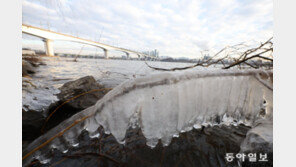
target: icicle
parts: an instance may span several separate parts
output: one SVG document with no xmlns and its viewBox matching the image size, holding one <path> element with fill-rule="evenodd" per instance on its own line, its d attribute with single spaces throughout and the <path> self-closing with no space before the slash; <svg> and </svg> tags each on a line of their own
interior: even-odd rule
<svg viewBox="0 0 296 167">
<path fill-rule="evenodd" d="M 91 138 L 97 138 L 101 135 L 100 134 L 98 130 L 99 126 L 100 126 L 99 124 L 94 117 L 91 117 L 87 119 L 86 120 L 84 123 L 84 128 L 88 131 L 90 139 Z"/>
<path fill-rule="evenodd" d="M 77 138 L 83 129 L 82 127 L 78 125 L 78 126 L 73 127 L 73 130 L 65 132 L 63 135 L 63 136 L 65 140 L 66 141 L 67 141 L 70 146 L 74 147 L 78 147 L 79 145 L 79 143 L 78 138 Z"/>
<path fill-rule="evenodd" d="M 65 138 L 56 138 L 52 143 L 51 147 L 52 149 L 56 149 L 62 152 L 63 153 L 67 153 L 68 151 L 67 144 L 65 140 L 63 139 Z"/>
</svg>

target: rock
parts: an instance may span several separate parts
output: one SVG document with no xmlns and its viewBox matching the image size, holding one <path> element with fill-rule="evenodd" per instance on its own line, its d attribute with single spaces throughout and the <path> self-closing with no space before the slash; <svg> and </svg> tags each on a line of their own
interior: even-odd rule
<svg viewBox="0 0 296 167">
<path fill-rule="evenodd" d="M 248 158 L 243 162 L 242 161 L 242 166 L 245 167 L 269 167 L 273 165 L 273 125 L 272 120 L 262 120 L 258 121 L 256 126 L 255 126 L 250 130 L 248 132 L 240 147 L 241 148 L 240 152 L 242 152 L 246 154 L 253 153 L 257 154 L 257 163 L 251 162 L 250 162 Z M 266 153 L 267 158 L 266 162 L 258 161 L 259 160 L 261 155 L 265 155 Z"/>
<path fill-rule="evenodd" d="M 98 83 L 96 81 L 93 76 L 85 76 L 85 77 L 72 81 L 66 83 L 61 87 L 59 88 L 61 92 L 57 95 L 58 99 L 63 102 L 64 102 L 74 97 L 86 92 L 96 89 L 103 89 L 104 87 Z M 96 91 L 84 95 L 78 98 L 67 103 L 67 105 L 78 110 L 82 110 L 87 108 L 95 104 L 99 99 L 105 95 L 107 91 Z"/>
<path fill-rule="evenodd" d="M 35 69 L 34 68 L 31 64 L 32 63 L 27 62 L 29 61 L 23 60 L 22 61 L 22 76 L 25 76 L 26 75 L 35 73 Z"/>
<path fill-rule="evenodd" d="M 64 120 L 70 117 L 80 111 L 89 107 L 93 105 L 109 91 L 105 90 L 103 86 L 96 82 L 96 80 L 91 76 L 86 76 L 79 79 L 65 83 L 62 87 L 58 88 L 60 89 L 60 93 L 56 94 L 59 100 L 55 103 L 50 105 L 48 112 L 47 111 L 48 115 L 55 111 L 55 112 L 47 123 L 46 130 L 45 128 L 46 131 L 57 125 Z M 96 89 L 102 89 L 102 91 L 95 91 L 85 94 L 83 94 L 89 91 L 95 90 Z M 71 98 L 76 97 L 80 95 L 83 95 L 79 97 L 74 99 Z M 55 110 L 58 108 L 57 112 Z"/>
<path fill-rule="evenodd" d="M 33 67 L 37 67 L 41 65 L 46 65 L 43 61 L 41 57 L 42 56 L 34 55 L 24 55 L 23 53 L 22 58 L 22 59 L 30 63 Z"/>
<path fill-rule="evenodd" d="M 33 140 L 40 136 L 41 134 L 41 128 L 43 125 L 45 121 L 45 117 L 43 116 L 42 112 L 32 111 L 24 111 L 23 109 L 22 114 L 22 140 L 29 141 Z"/>
<path fill-rule="evenodd" d="M 242 143 L 241 146 L 241 151 L 244 152 L 258 152 L 256 153 L 262 152 L 267 152 L 265 153 L 272 152 L 273 150 L 273 125 L 272 121 L 263 120 L 259 122 L 258 122 L 256 126 L 255 126 L 250 130 L 249 130 L 245 139 Z"/>
</svg>

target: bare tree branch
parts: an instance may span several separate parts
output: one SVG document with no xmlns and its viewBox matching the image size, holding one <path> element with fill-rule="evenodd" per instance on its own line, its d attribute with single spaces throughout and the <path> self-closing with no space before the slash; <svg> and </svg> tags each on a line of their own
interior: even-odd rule
<svg viewBox="0 0 296 167">
<path fill-rule="evenodd" d="M 266 60 L 273 61 L 273 59 L 266 57 L 260 55 L 273 50 L 273 48 L 271 48 L 269 49 L 264 51 L 260 53 L 247 58 L 245 58 L 241 60 L 237 61 L 226 67 L 221 68 L 224 69 L 228 69 L 235 66 L 245 62 L 248 60 L 255 58 L 261 58 Z"/>
<path fill-rule="evenodd" d="M 204 62 L 201 62 L 200 60 L 195 64 L 190 66 L 182 67 L 177 67 L 168 69 L 155 67 L 151 66 L 145 61 L 145 64 L 150 68 L 155 69 L 153 70 L 165 71 L 169 71 L 184 70 L 192 68 L 199 66 L 206 67 L 208 67 L 213 64 L 217 64 L 219 62 L 225 58 L 223 58 L 219 59 L 212 62 L 210 61 L 212 60 L 216 57 L 222 52 L 228 48 L 226 47 L 222 49 L 212 57 Z"/>
<path fill-rule="evenodd" d="M 150 68 L 161 71 L 169 71 L 184 70 L 194 68 L 199 66 L 204 67 L 208 67 L 212 65 L 221 63 L 221 65 L 223 65 L 222 69 L 228 69 L 236 66 L 240 68 L 242 68 L 241 64 L 242 65 L 247 65 L 248 67 L 255 68 L 264 67 L 264 66 L 256 64 L 254 61 L 250 62 L 250 60 L 257 59 L 262 59 L 266 61 L 273 62 L 273 58 L 272 54 L 273 50 L 273 42 L 271 41 L 274 38 L 272 37 L 266 41 L 267 42 L 262 43 L 257 47 L 249 49 L 245 50 L 247 51 L 242 51 L 242 49 L 247 47 L 249 46 L 243 43 L 223 48 L 213 56 L 208 59 L 204 61 L 199 60 L 196 64 L 184 67 L 180 67 L 170 68 L 168 69 L 164 68 L 154 67 L 150 65 L 145 61 L 145 64 Z M 225 51 L 228 53 L 225 55 L 218 59 L 215 59 Z M 271 52 L 270 57 L 263 56 L 263 55 L 269 53 L 267 52 Z M 226 65 L 227 60 L 224 60 L 228 58 L 228 60 L 232 60 L 233 61 Z M 230 56 L 238 56 L 238 58 L 234 58 Z M 203 55 L 202 51 L 201 54 Z"/>
</svg>

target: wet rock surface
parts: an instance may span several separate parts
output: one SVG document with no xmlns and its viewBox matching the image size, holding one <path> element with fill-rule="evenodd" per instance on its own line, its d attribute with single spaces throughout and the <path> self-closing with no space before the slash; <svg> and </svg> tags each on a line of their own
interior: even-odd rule
<svg viewBox="0 0 296 167">
<path fill-rule="evenodd" d="M 226 153 L 232 153 L 237 154 L 240 150 L 240 145 L 246 136 L 247 131 L 251 128 L 243 125 L 227 127 L 229 126 L 221 125 L 223 126 L 206 127 L 198 130 L 194 130 L 185 133 L 181 133 L 179 137 L 173 139 L 169 146 L 165 147 L 162 146 L 161 142 L 153 149 L 152 149 L 146 145 L 146 140 L 139 129 L 129 129 L 127 132 L 125 145 L 118 144 L 113 136 L 104 133 L 102 128 L 99 128 L 100 134 L 99 138 L 89 139 L 88 132 L 84 131 L 79 137 L 80 143 L 78 147 L 72 147 L 68 152 L 64 154 L 56 150 L 52 150 L 51 155 L 52 161 L 48 164 L 41 164 L 37 161 L 33 161 L 30 166 L 41 166 L 72 167 L 91 166 L 89 167 L 106 166 L 131 166 L 140 167 L 163 166 L 185 166 L 218 167 L 222 166 L 229 167 L 238 166 L 238 162 L 235 160 L 232 162 L 226 162 L 225 157 Z"/>
</svg>

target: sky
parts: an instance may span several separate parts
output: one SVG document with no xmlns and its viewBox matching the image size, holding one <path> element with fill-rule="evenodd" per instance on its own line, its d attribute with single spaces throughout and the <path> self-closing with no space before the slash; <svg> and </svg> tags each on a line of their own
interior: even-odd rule
<svg viewBox="0 0 296 167">
<path fill-rule="evenodd" d="M 23 0 L 22 9 L 22 20 L 23 24 L 27 24 L 48 29 L 59 32 L 97 41 L 103 43 L 138 51 L 144 51 L 158 49 L 160 56 L 196 58 L 200 56 L 200 52 L 206 50 L 217 51 L 229 45 L 237 44 L 243 42 L 263 42 L 273 36 L 273 0 Z M 27 40 L 25 46 L 34 45 L 34 41 Z M 70 44 L 64 44 L 65 49 L 69 49 Z"/>
</svg>

